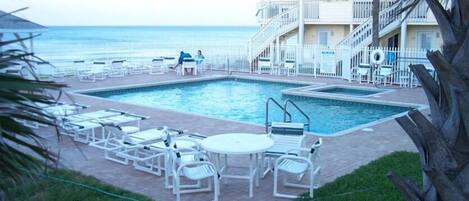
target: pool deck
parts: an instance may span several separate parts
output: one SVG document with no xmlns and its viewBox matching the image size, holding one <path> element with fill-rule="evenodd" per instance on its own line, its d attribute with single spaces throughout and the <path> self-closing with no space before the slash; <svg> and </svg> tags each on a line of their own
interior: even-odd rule
<svg viewBox="0 0 469 201">
<path fill-rule="evenodd" d="M 416 151 L 411 141 L 395 121 L 391 119 L 371 127 L 374 131 L 367 131 L 358 130 L 348 134 L 334 137 L 324 137 L 321 149 L 321 168 L 320 183 L 324 184 L 351 172 L 361 166 L 380 157 L 399 150 Z M 171 191 L 163 188 L 164 178 L 135 170 L 132 166 L 126 166 L 105 160 L 103 151 L 78 142 L 73 142 L 69 137 L 63 137 L 58 146 L 54 132 L 49 128 L 38 129 L 42 136 L 46 137 L 52 149 L 60 149 L 61 163 L 64 167 L 82 172 L 87 175 L 91 175 L 107 183 L 135 192 L 140 193 L 159 201 L 176 200 Z M 235 132 L 264 133 L 264 127 L 255 125 L 223 120 L 167 110 L 122 103 L 80 95 L 72 94 L 71 97 L 78 103 L 90 105 L 84 112 L 111 108 L 128 111 L 137 114 L 149 116 L 149 119 L 142 121 L 141 125 L 142 129 L 146 129 L 165 125 L 170 127 L 183 129 L 207 135 Z M 71 91 L 139 84 L 149 84 L 157 82 L 195 78 L 192 76 L 178 76 L 173 73 L 167 73 L 163 75 L 131 75 L 124 78 L 108 78 L 107 80 L 90 83 L 79 82 L 76 78 L 66 78 L 64 82 L 70 87 L 65 90 L 71 92 Z M 287 200 L 272 197 L 273 178 L 271 174 L 260 181 L 260 186 L 254 189 L 254 198 L 248 198 L 248 184 L 246 180 L 229 180 L 227 184 L 222 184 L 220 200 L 230 201 L 253 200 Z M 366 97 L 370 99 L 418 104 L 427 104 L 422 88 L 404 89 L 395 89 L 391 92 L 382 94 L 378 97 Z M 242 73 L 233 73 L 234 75 L 314 82 L 332 84 L 368 86 L 372 85 L 351 83 L 338 79 L 317 78 L 300 76 L 294 77 L 262 75 Z M 184 194 L 182 200 L 200 201 L 209 200 L 214 196 L 210 193 Z M 227 75 L 227 72 L 213 71 L 202 74 L 196 77 L 208 77 L 216 75 Z M 286 189 L 282 187 L 281 190 L 299 194 L 306 191 L 302 189 Z M 231 158 L 236 163 L 243 163 L 247 157 Z M 310 144 L 318 137 L 308 136 L 306 144 Z"/>
</svg>

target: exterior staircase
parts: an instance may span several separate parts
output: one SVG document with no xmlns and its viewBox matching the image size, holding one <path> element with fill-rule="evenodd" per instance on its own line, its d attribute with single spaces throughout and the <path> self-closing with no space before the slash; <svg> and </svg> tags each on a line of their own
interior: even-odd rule
<svg viewBox="0 0 469 201">
<path fill-rule="evenodd" d="M 265 25 L 251 38 L 250 43 L 250 61 L 255 61 L 262 55 L 268 54 L 272 51 L 270 49 L 272 44 L 274 40 L 275 41 L 278 36 L 281 36 L 297 28 L 298 28 L 298 12 L 299 10 L 297 6 L 295 6 L 281 13 L 273 18 Z"/>
<path fill-rule="evenodd" d="M 360 49 L 369 46 L 372 42 L 372 25 L 373 21 L 371 15 L 361 24 L 345 37 L 342 41 L 338 43 L 337 47 L 352 47 L 352 49 Z M 392 5 L 380 11 L 379 16 L 379 37 L 382 37 L 400 27 L 401 19 L 401 15 L 399 11 L 401 8 L 401 4 L 395 1 Z"/>
</svg>

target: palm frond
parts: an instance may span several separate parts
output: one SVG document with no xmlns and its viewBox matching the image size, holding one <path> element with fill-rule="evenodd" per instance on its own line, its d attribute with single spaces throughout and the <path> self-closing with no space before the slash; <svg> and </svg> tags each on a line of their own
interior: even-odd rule
<svg viewBox="0 0 469 201">
<path fill-rule="evenodd" d="M 41 171 L 41 167 L 44 167 L 41 161 L 50 161 L 55 162 L 57 158 L 56 154 L 47 149 L 44 144 L 44 140 L 35 130 L 25 126 L 22 122 L 29 122 L 56 127 L 56 119 L 52 116 L 47 114 L 37 103 L 41 103 L 52 104 L 57 102 L 57 98 L 51 94 L 57 94 L 62 95 L 62 89 L 65 85 L 52 82 L 46 82 L 38 80 L 35 74 L 35 65 L 45 61 L 36 56 L 32 53 L 21 49 L 8 49 L 9 45 L 26 41 L 38 36 L 21 37 L 11 40 L 0 42 L 0 69 L 5 69 L 14 66 L 20 65 L 28 70 L 33 75 L 33 79 L 26 79 L 17 75 L 13 75 L 5 73 L 0 73 L 0 179 L 16 182 L 21 180 L 25 175 L 23 170 L 29 170 L 26 172 L 34 172 Z M 0 190 L 7 188 L 5 181 L 0 183 Z"/>
</svg>

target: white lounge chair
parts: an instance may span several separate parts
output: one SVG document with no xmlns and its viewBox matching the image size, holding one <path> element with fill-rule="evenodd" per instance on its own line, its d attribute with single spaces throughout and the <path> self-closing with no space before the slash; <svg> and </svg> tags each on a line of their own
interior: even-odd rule
<svg viewBox="0 0 469 201">
<path fill-rule="evenodd" d="M 164 59 L 162 58 L 155 58 L 154 60 L 153 58 L 151 65 L 149 67 L 149 74 L 153 75 L 160 74 L 164 74 L 165 71 L 163 65 Z"/>
<path fill-rule="evenodd" d="M 145 147 L 152 143 L 156 141 L 162 140 L 165 134 L 164 129 L 150 129 L 142 131 L 131 133 L 126 132 L 123 127 L 112 123 L 108 124 L 103 124 L 103 128 L 107 133 L 106 138 L 90 143 L 90 146 L 105 150 L 105 158 L 112 161 L 123 164 L 127 165 L 134 157 L 141 157 L 139 151 L 145 151 Z M 121 152 L 126 154 L 120 154 Z M 127 157 L 130 155 L 132 157 Z M 131 155 L 129 153 L 133 153 Z"/>
<path fill-rule="evenodd" d="M 297 176 L 298 180 L 301 181 L 304 175 L 309 173 L 309 185 L 306 185 L 295 183 L 288 182 L 287 175 L 282 175 L 284 176 L 283 183 L 284 186 L 292 187 L 303 188 L 309 189 L 309 196 L 313 199 L 315 184 L 320 171 L 320 167 L 318 153 L 319 155 L 319 149 L 322 144 L 322 140 L 320 137 L 311 147 L 310 149 L 304 149 L 306 148 L 292 150 L 288 153 L 282 156 L 276 160 L 274 168 L 274 179 L 273 196 L 277 197 L 290 198 L 297 198 L 300 196 L 296 195 L 283 194 L 278 192 L 278 182 L 279 172 L 283 172 L 283 173 Z M 299 153 L 297 152 L 306 153 L 306 156 L 295 156 L 290 153 Z"/>
<path fill-rule="evenodd" d="M 127 71 L 124 65 L 125 60 L 116 60 L 111 62 L 111 67 L 110 65 L 108 76 L 111 77 L 124 77 L 126 75 Z"/>
<path fill-rule="evenodd" d="M 263 164 L 265 168 L 262 176 L 264 177 L 273 170 L 273 160 L 283 155 L 293 149 L 299 149 L 303 147 L 305 137 L 304 132 L 304 124 L 300 123 L 293 123 L 273 122 L 271 127 L 271 131 L 268 135 L 274 142 L 274 146 L 262 154 L 262 158 Z M 297 155 L 300 153 L 290 153 Z"/>
<path fill-rule="evenodd" d="M 197 66 L 195 60 L 192 58 L 184 58 L 181 70 L 181 73 L 184 77 L 186 69 L 191 69 L 194 75 L 197 75 Z"/>
<path fill-rule="evenodd" d="M 73 136 L 75 140 L 80 142 L 87 143 L 101 140 L 106 138 L 106 134 L 103 128 L 102 124 L 111 124 L 120 125 L 124 124 L 135 123 L 135 126 L 125 126 L 125 132 L 129 133 L 139 131 L 140 129 L 140 121 L 149 118 L 147 117 L 128 113 L 124 113 L 116 110 L 102 110 L 100 111 L 68 116 L 62 120 L 61 125 L 64 129 L 66 134 Z M 97 129 L 101 129 L 101 135 L 95 131 Z"/>
</svg>

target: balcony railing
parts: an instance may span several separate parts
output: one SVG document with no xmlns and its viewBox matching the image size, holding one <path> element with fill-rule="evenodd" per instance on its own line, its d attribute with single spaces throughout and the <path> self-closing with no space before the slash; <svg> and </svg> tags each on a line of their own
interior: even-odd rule
<svg viewBox="0 0 469 201">
<path fill-rule="evenodd" d="M 289 9 L 298 6 L 298 0 L 265 0 L 258 3 L 258 14 L 257 12 L 258 21 L 261 25 L 265 25 L 267 23 L 273 18 Z M 327 17 L 332 14 L 320 9 L 322 7 L 327 3 L 331 2 L 328 0 L 305 0 L 304 7 L 304 18 L 306 22 L 312 22 L 321 21 L 321 19 L 326 19 L 330 21 L 331 17 Z M 372 0 L 352 0 L 352 11 L 349 19 L 351 23 L 361 23 L 367 20 L 372 15 Z M 435 21 L 428 9 L 428 6 L 425 1 L 421 1 L 408 17 L 408 22 L 415 23 L 435 22 Z M 382 0 L 380 3 L 380 11 L 387 9 L 397 3 L 399 0 Z M 344 4 L 348 3 L 344 0 Z"/>
</svg>

